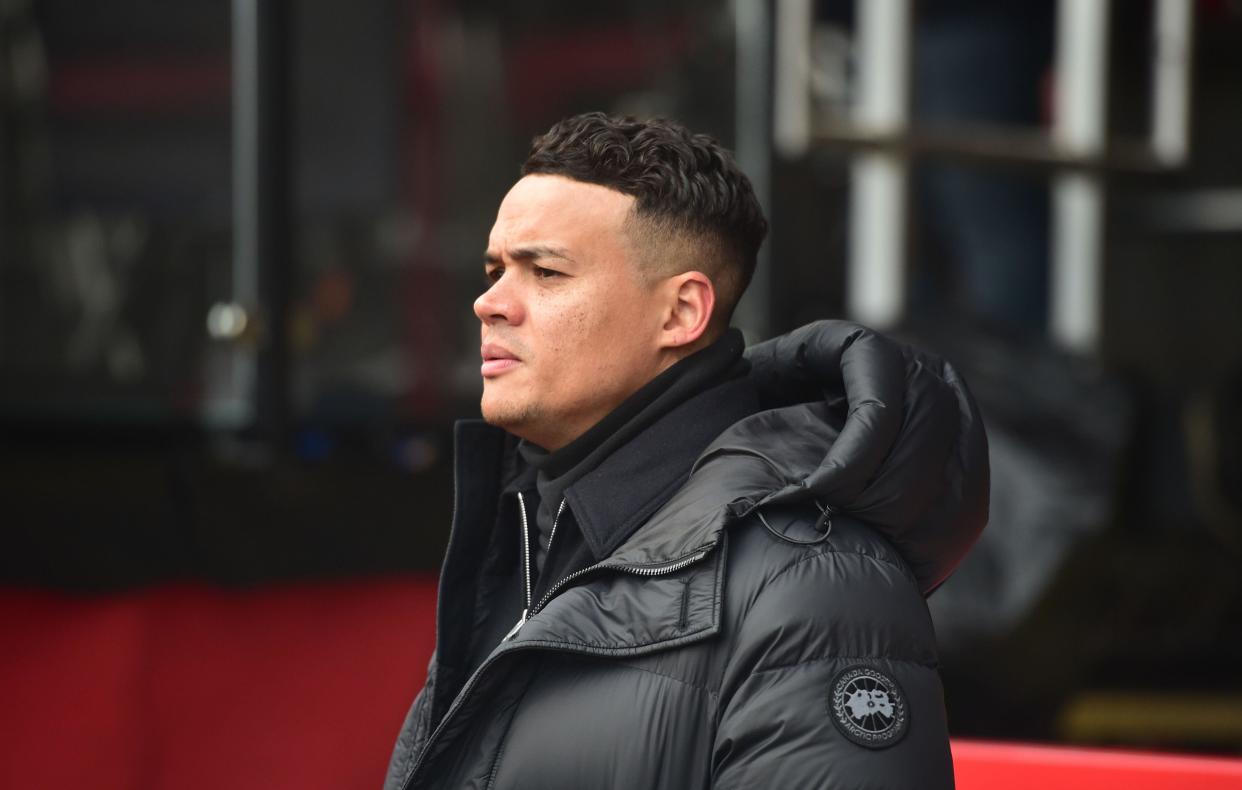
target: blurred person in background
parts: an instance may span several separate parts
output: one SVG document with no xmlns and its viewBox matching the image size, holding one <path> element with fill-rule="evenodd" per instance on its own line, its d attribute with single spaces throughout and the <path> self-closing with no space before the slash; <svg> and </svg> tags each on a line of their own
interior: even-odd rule
<svg viewBox="0 0 1242 790">
<path fill-rule="evenodd" d="M 503 199 L 484 254 L 488 288 L 473 305 L 481 324 L 482 421 L 461 421 L 455 432 L 455 518 L 440 578 L 436 655 L 398 737 L 386 784 L 387 789 L 425 788 L 952 787 L 953 777 L 934 635 L 924 599 L 954 569 L 987 521 L 988 469 L 983 425 L 965 385 L 949 365 L 851 323 L 822 321 L 748 349 L 729 318 L 750 279 L 768 225 L 746 177 L 719 143 L 666 120 L 640 121 L 591 113 L 564 120 L 535 140 L 519 180 Z"/>
<path fill-rule="evenodd" d="M 1025 175 L 928 161 L 922 165 L 915 195 L 946 260 L 941 279 L 926 272 L 916 273 L 913 308 L 934 318 L 959 311 L 991 328 L 1022 336 L 1043 337 L 1048 312 L 1049 196 L 1045 182 Z M 1035 129 L 1046 123 L 1046 84 L 1051 67 L 1054 3 L 1009 4 L 1004 6 L 979 0 L 936 0 L 921 5 L 914 31 L 912 113 L 920 125 L 950 129 L 968 125 Z"/>
</svg>

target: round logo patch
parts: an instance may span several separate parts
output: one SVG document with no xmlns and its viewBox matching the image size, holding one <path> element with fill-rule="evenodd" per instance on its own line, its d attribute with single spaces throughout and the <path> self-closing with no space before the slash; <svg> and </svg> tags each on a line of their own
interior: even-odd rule
<svg viewBox="0 0 1242 790">
<path fill-rule="evenodd" d="M 844 670 L 836 676 L 831 685 L 830 712 L 833 722 L 846 738 L 857 744 L 868 748 L 879 749 L 893 745 L 903 737 L 907 729 L 909 718 L 904 694 L 895 680 L 884 673 L 869 667 L 855 666 Z"/>
</svg>

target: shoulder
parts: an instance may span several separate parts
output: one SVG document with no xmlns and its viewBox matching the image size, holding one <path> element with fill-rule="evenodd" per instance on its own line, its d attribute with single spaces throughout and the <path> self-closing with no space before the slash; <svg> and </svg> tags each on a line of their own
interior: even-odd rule
<svg viewBox="0 0 1242 790">
<path fill-rule="evenodd" d="M 912 573 L 895 549 L 879 534 L 852 517 L 835 516 L 827 539 L 815 544 L 798 544 L 773 533 L 804 542 L 817 534 L 811 529 L 817 514 L 812 508 L 765 512 L 766 525 L 754 514 L 731 527 L 728 534 L 728 552 L 723 614 L 725 631 L 734 643 L 763 644 L 763 663 L 776 665 L 829 656 L 884 657 L 932 666 L 936 663 L 935 635 L 926 604 Z"/>
<path fill-rule="evenodd" d="M 827 540 L 818 545 L 795 545 L 771 534 L 758 519 L 740 521 L 728 532 L 725 602 L 720 641 L 717 727 L 714 734 L 713 788 L 753 787 L 761 776 L 765 786 L 927 788 L 952 787 L 952 768 L 942 690 L 936 666 L 935 641 L 925 602 L 900 557 L 878 534 L 852 518 L 837 517 Z M 814 510 L 802 523 L 782 523 L 782 515 L 764 513 L 773 530 L 808 528 L 815 518 Z"/>
</svg>

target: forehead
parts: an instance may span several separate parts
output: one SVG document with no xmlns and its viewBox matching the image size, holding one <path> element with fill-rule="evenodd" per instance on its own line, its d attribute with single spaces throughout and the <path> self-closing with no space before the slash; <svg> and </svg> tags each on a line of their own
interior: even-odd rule
<svg viewBox="0 0 1242 790">
<path fill-rule="evenodd" d="M 517 182 L 502 200 L 488 242 L 489 249 L 498 252 L 519 242 L 555 245 L 578 251 L 611 241 L 619 242 L 625 220 L 633 206 L 634 198 L 607 187 L 581 182 L 555 175 L 527 175 Z"/>
</svg>

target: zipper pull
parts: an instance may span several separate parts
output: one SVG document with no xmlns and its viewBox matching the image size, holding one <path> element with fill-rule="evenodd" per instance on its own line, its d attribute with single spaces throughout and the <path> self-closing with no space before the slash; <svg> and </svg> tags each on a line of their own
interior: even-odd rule
<svg viewBox="0 0 1242 790">
<path fill-rule="evenodd" d="M 511 640 L 516 635 L 527 620 L 528 609 L 524 609 L 519 620 L 516 623 L 505 636 L 502 640 L 502 642 Z"/>
</svg>

